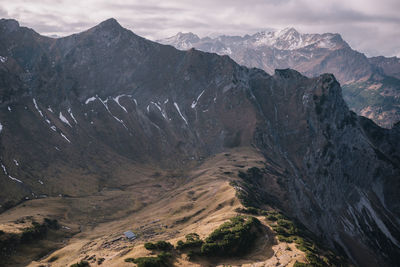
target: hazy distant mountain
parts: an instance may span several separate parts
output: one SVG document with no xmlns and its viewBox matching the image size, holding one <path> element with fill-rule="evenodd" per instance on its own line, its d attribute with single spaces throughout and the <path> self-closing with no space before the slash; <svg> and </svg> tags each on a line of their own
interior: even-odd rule
<svg viewBox="0 0 400 267">
<path fill-rule="evenodd" d="M 144 39 L 121 27 L 116 20 L 110 19 L 84 32 L 57 39 L 42 36 L 31 29 L 20 27 L 17 21 L 2 19 L 0 23 L 0 200 L 2 210 L 21 204 L 1 214 L 0 218 L 11 218 L 9 224 L 29 214 L 42 215 L 41 207 L 49 207 L 46 211 L 67 224 L 75 224 L 81 233 L 74 242 L 62 242 L 61 246 L 72 246 L 56 255 L 55 264 L 66 266 L 89 255 L 105 255 L 105 266 L 124 264 L 122 256 L 128 253 L 142 253 L 146 250 L 136 250 L 137 245 L 156 238 L 168 240 L 183 238 L 181 233 L 198 229 L 209 234 L 217 218 L 235 214 L 244 194 L 251 197 L 253 208 L 278 209 L 303 224 L 324 244 L 339 254 L 343 253 L 360 266 L 394 266 L 400 261 L 400 123 L 389 129 L 384 129 L 349 110 L 342 97 L 341 87 L 333 75 L 326 74 L 313 78 L 308 78 L 291 69 L 276 70 L 272 76 L 259 69 L 242 67 L 228 57 L 194 50 L 182 51 Z M 185 49 L 195 42 L 253 62 L 264 64 L 259 55 L 281 64 L 304 65 L 309 72 L 322 68 L 324 73 L 341 61 L 339 77 L 343 80 L 366 79 L 373 73 L 368 59 L 349 48 L 339 35 L 300 35 L 291 28 L 277 33 L 264 33 L 243 37 L 198 38 L 194 35 L 176 38 Z M 120 252 L 114 249 L 122 240 L 117 235 L 141 222 L 143 217 L 148 223 L 137 228 L 141 235 L 133 250 L 130 244 L 122 243 Z M 266 229 L 270 247 L 278 239 Z M 146 228 L 161 220 L 166 223 L 158 228 Z M 43 264 L 46 253 L 35 258 Z M 255 165 L 262 170 L 250 176 Z M 192 181 L 197 181 L 196 190 L 192 186 Z M 385 71 L 396 72 L 391 66 Z M 85 205 L 73 204 L 84 200 Z M 254 161 L 249 155 L 258 155 Z M 191 213 L 178 218 L 184 212 Z"/>
<path fill-rule="evenodd" d="M 260 32 L 253 35 L 239 36 L 221 36 L 214 38 L 200 38 L 192 33 L 179 33 L 175 36 L 161 40 L 160 43 L 172 45 L 181 50 L 185 50 L 193 47 L 200 50 L 229 56 L 240 64 L 250 67 L 260 68 L 269 73 L 273 73 L 275 69 L 292 68 L 308 76 L 314 77 L 324 73 L 333 73 L 342 85 L 344 97 L 350 108 L 357 113 L 372 119 L 381 126 L 390 127 L 400 119 L 400 79 L 399 75 L 400 59 L 380 57 L 368 58 L 363 54 L 354 50 L 343 40 L 339 34 L 301 34 L 293 28 L 288 28 L 281 30 Z"/>
</svg>

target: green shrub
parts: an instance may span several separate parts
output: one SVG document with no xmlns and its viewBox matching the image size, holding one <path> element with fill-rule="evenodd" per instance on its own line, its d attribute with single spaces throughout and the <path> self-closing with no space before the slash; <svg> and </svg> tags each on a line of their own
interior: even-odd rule
<svg viewBox="0 0 400 267">
<path fill-rule="evenodd" d="M 164 251 L 172 249 L 172 247 L 173 247 L 171 243 L 164 241 L 157 241 L 156 243 L 148 242 L 144 244 L 144 247 L 148 250 L 160 250 Z"/>
<path fill-rule="evenodd" d="M 78 263 L 73 264 L 69 267 L 88 267 L 91 265 L 86 261 L 83 260 Z"/>
<path fill-rule="evenodd" d="M 155 250 L 156 249 L 156 245 L 155 244 L 151 242 L 148 242 L 144 244 L 144 247 L 148 250 Z"/>
<path fill-rule="evenodd" d="M 28 243 L 34 241 L 43 237 L 47 232 L 47 226 L 44 224 L 40 224 L 36 222 L 32 222 L 32 227 L 24 228 L 21 237 L 21 243 Z"/>
<path fill-rule="evenodd" d="M 185 236 L 186 240 L 185 242 L 181 240 L 180 239 L 177 243 L 176 249 L 181 250 L 197 248 L 199 248 L 202 246 L 203 242 L 200 238 L 198 234 L 194 233 L 191 233 Z"/>
<path fill-rule="evenodd" d="M 58 258 L 58 256 L 53 256 L 47 261 L 49 262 L 53 262 L 57 260 Z"/>
<path fill-rule="evenodd" d="M 271 215 L 267 215 L 266 218 L 271 221 L 277 221 L 278 219 L 275 215 L 269 214 Z"/>
<path fill-rule="evenodd" d="M 163 266 L 161 260 L 157 257 L 142 257 L 134 259 L 133 263 L 137 264 L 138 267 L 158 267 Z"/>
<path fill-rule="evenodd" d="M 312 267 L 308 264 L 296 261 L 293 266 L 294 267 Z"/>
<path fill-rule="evenodd" d="M 50 229 L 57 230 L 61 227 L 60 226 L 57 220 L 56 219 L 52 219 L 46 218 L 44 220 L 44 224 Z"/>
<path fill-rule="evenodd" d="M 247 217 L 241 216 L 237 216 L 230 219 L 230 221 L 226 222 L 219 227 L 210 234 L 206 239 L 204 243 L 201 247 L 201 254 L 208 256 L 223 256 L 240 255 L 246 253 L 250 248 L 256 238 L 258 230 L 260 223 L 256 218 L 248 216 Z"/>
</svg>

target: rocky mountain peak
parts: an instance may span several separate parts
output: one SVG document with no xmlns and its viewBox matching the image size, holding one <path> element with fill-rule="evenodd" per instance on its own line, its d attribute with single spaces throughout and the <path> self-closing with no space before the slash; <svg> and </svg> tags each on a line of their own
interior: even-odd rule
<svg viewBox="0 0 400 267">
<path fill-rule="evenodd" d="M 19 22 L 13 19 L 0 19 L 0 27 L 1 31 L 9 33 L 10 32 L 16 31 L 19 27 Z"/>
<path fill-rule="evenodd" d="M 195 43 L 199 42 L 201 39 L 197 35 L 190 32 L 186 33 L 180 32 L 176 34 L 177 35 L 162 40 L 162 43 L 168 45 L 179 46 L 179 49 L 185 50 L 189 49 L 193 47 Z"/>
<path fill-rule="evenodd" d="M 122 28 L 122 27 L 119 23 L 115 18 L 110 18 L 98 24 L 96 27 L 106 29 L 114 28 L 114 29 L 118 28 Z"/>
</svg>

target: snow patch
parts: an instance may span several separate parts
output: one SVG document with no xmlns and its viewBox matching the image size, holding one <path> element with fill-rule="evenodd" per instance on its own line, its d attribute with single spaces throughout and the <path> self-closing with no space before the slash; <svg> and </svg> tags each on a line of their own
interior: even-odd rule
<svg viewBox="0 0 400 267">
<path fill-rule="evenodd" d="M 200 98 L 203 94 L 205 91 L 204 89 L 199 95 L 196 100 L 193 101 L 191 105 L 191 107 L 193 110 L 196 106 Z"/>
<path fill-rule="evenodd" d="M 60 111 L 59 115 L 59 119 L 64 123 L 68 125 L 68 126 L 72 128 L 71 124 L 69 122 L 65 116 L 64 117 L 61 111 Z"/>
<path fill-rule="evenodd" d="M 12 112 L 10 111 L 12 111 L 9 105 L 8 107 L 8 111 Z"/>
<path fill-rule="evenodd" d="M 53 113 L 54 113 L 51 107 L 50 106 L 46 109 L 49 111 Z"/>
<path fill-rule="evenodd" d="M 122 120 L 121 120 L 112 114 L 108 107 L 108 103 L 107 105 L 108 99 L 104 100 L 104 101 L 100 98 L 98 98 L 104 106 L 109 114 L 117 121 L 123 125 L 125 129 L 127 129 L 128 131 L 128 129 Z"/>
<path fill-rule="evenodd" d="M 4 63 L 7 61 L 7 57 L 1 56 L 0 55 L 0 60 L 3 64 Z"/>
<path fill-rule="evenodd" d="M 162 109 L 160 105 L 156 103 L 151 101 L 150 103 L 156 106 L 157 108 L 160 112 L 164 118 L 164 119 L 168 120 L 168 118 L 166 112 L 163 110 Z"/>
<path fill-rule="evenodd" d="M 42 180 L 41 182 L 40 178 L 38 181 L 42 186 L 44 184 Z"/>
<path fill-rule="evenodd" d="M 42 117 L 44 117 L 42 111 L 39 109 L 36 101 L 34 97 L 33 99 L 33 102 L 36 109 L 41 116 Z"/>
<path fill-rule="evenodd" d="M 51 124 L 50 120 L 46 119 L 44 120 L 49 124 Z"/>
<path fill-rule="evenodd" d="M 177 110 L 179 114 L 186 124 L 187 126 L 188 124 L 188 123 L 184 116 L 182 114 L 177 103 L 175 102 L 174 101 L 174 105 Z"/>
<path fill-rule="evenodd" d="M 85 102 L 86 105 L 90 103 L 91 102 L 96 100 L 96 97 L 92 97 L 88 98 Z"/>
<path fill-rule="evenodd" d="M 5 175 L 9 177 L 11 180 L 21 183 L 23 183 L 22 181 L 16 178 L 11 176 L 8 172 L 6 168 L 3 163 L 0 163 L 1 166 Z"/>
<path fill-rule="evenodd" d="M 3 129 L 3 126 L 0 122 L 0 133 L 1 133 Z"/>
<path fill-rule="evenodd" d="M 112 99 L 122 108 L 120 109 L 123 109 L 127 114 L 128 112 L 124 106 L 123 106 L 119 103 L 119 99 L 124 96 L 127 96 L 124 94 L 122 95 L 120 95 Z"/>
<path fill-rule="evenodd" d="M 232 51 L 230 47 L 225 48 L 221 49 L 221 54 L 225 54 L 230 55 L 232 54 Z"/>
<path fill-rule="evenodd" d="M 69 143 L 71 143 L 71 141 L 62 133 L 59 134 Z"/>
<path fill-rule="evenodd" d="M 71 108 L 69 108 L 68 111 L 69 114 L 73 120 L 74 120 L 75 124 L 79 124 L 78 123 L 73 114 Z"/>
<path fill-rule="evenodd" d="M 57 130 L 55 126 L 51 126 L 50 128 L 54 131 L 56 131 Z"/>
<path fill-rule="evenodd" d="M 19 166 L 19 164 L 17 160 L 15 159 L 13 159 L 14 162 L 16 166 Z"/>
<path fill-rule="evenodd" d="M 16 178 L 11 176 L 12 175 L 8 175 L 9 178 L 14 181 L 21 183 L 24 183 L 22 181 Z"/>
</svg>

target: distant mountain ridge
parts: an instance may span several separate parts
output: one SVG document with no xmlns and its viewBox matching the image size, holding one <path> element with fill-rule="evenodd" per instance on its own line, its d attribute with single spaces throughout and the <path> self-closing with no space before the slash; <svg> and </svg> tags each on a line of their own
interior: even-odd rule
<svg viewBox="0 0 400 267">
<path fill-rule="evenodd" d="M 269 73 L 273 73 L 275 69 L 290 68 L 297 70 L 307 76 L 314 77 L 324 73 L 333 73 L 343 86 L 343 95 L 350 108 L 359 114 L 372 119 L 381 126 L 390 128 L 393 124 L 400 120 L 400 59 L 395 57 L 391 58 L 381 57 L 368 58 L 363 54 L 352 49 L 342 38 L 339 34 L 326 33 L 322 34 L 303 34 L 292 28 L 286 28 L 282 30 L 270 31 L 262 31 L 252 35 L 238 36 L 220 36 L 213 38 L 208 37 L 200 38 L 192 33 L 181 33 L 169 38 L 157 40 L 161 43 L 171 45 L 182 50 L 193 48 L 222 55 L 228 55 L 240 64 L 250 67 L 260 68 Z"/>
</svg>

